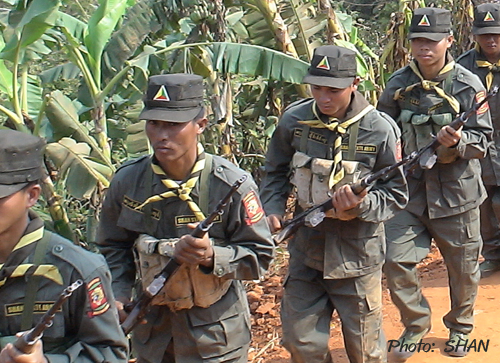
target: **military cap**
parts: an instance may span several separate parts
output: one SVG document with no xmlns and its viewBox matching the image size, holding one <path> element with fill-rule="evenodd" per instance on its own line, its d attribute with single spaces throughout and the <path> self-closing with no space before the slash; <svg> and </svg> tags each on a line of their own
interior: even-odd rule
<svg viewBox="0 0 500 363">
<path fill-rule="evenodd" d="M 187 122 L 193 120 L 203 108 L 203 78 L 198 75 L 181 73 L 183 74 L 168 74 L 151 76 L 148 81 L 148 87 L 143 101 L 144 107 L 139 117 L 140 119 L 165 121 L 172 122 Z"/>
<path fill-rule="evenodd" d="M 315 48 L 308 72 L 303 79 L 303 83 L 321 86 L 344 89 L 351 85 L 357 76 L 357 72 L 356 53 L 349 49 L 333 45 L 326 45 Z"/>
<path fill-rule="evenodd" d="M 43 139 L 27 133 L 6 129 L 0 130 L 0 199 L 15 193 L 20 190 L 30 182 L 39 180 L 42 175 L 43 152 L 45 143 Z"/>
<path fill-rule="evenodd" d="M 474 10 L 474 18 L 472 32 L 474 35 L 489 34 L 500 34 L 500 4 L 494 3 L 485 3 L 477 6 Z"/>
<path fill-rule="evenodd" d="M 429 7 L 425 8 L 419 8 L 415 9 L 411 21 L 408 38 L 410 39 L 419 38 L 425 38 L 434 41 L 440 41 L 451 34 L 451 13 L 449 10 L 438 8 Z"/>
</svg>

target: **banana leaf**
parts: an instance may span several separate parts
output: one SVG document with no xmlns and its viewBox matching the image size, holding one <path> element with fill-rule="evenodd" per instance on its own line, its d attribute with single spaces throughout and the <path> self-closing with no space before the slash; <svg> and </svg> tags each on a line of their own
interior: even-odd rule
<svg viewBox="0 0 500 363">
<path fill-rule="evenodd" d="M 63 138 L 56 143 L 49 143 L 46 149 L 46 153 L 49 157 L 59 169 L 64 184 L 68 193 L 78 199 L 89 198 L 99 182 L 105 187 L 109 186 L 109 182 L 114 172 L 107 166 L 90 157 L 91 147 L 85 143 L 77 143 L 74 139 L 68 138 Z"/>
</svg>

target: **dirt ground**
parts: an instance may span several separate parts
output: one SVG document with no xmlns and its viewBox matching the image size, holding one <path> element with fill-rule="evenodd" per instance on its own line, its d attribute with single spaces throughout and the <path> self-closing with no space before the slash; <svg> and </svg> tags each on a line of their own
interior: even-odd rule
<svg viewBox="0 0 500 363">
<path fill-rule="evenodd" d="M 468 355 L 464 358 L 451 358 L 444 352 L 448 332 L 441 320 L 450 307 L 447 273 L 443 260 L 437 249 L 433 249 L 427 258 L 421 263 L 419 267 L 424 293 L 430 304 L 433 312 L 432 323 L 432 330 L 422 341 L 429 344 L 421 347 L 427 351 L 421 351 L 409 359 L 407 363 L 427 363 L 448 362 L 473 363 L 500 362 L 500 272 L 481 280 L 478 293 L 478 297 L 475 310 L 475 328 L 471 335 L 469 344 L 476 343 L 476 349 L 471 349 Z M 249 363 L 289 363 L 289 354 L 280 344 L 281 332 L 279 314 L 279 309 L 282 292 L 281 284 L 286 272 L 286 248 L 278 248 L 277 258 L 265 281 L 250 283 L 247 287 L 253 322 L 253 339 L 250 354 Z M 390 300 L 388 290 L 384 288 L 384 318 L 383 325 L 387 340 L 398 338 L 403 329 L 399 319 L 399 313 Z M 349 363 L 343 345 L 339 319 L 334 316 L 332 323 L 330 346 L 332 355 L 335 363 Z M 389 363 L 393 362 L 389 354 Z"/>
</svg>

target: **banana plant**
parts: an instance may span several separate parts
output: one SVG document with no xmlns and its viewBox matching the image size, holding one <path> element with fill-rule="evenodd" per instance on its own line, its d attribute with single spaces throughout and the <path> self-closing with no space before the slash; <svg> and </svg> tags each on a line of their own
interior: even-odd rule
<svg viewBox="0 0 500 363">
<path fill-rule="evenodd" d="M 0 19 L 3 31 L 0 40 L 0 90 L 7 101 L 0 106 L 0 110 L 6 117 L 4 124 L 24 132 L 31 132 L 40 137 L 40 125 L 44 109 L 44 99 L 39 79 L 29 74 L 29 68 L 31 64 L 50 52 L 50 48 L 46 44 L 54 41 L 45 32 L 53 27 L 56 21 L 60 2 L 56 0 L 34 0 L 30 2 L 21 1 L 13 2 L 13 10 L 3 10 Z M 52 181 L 46 170 L 41 181 L 43 195 L 48 207 L 56 231 L 69 238 L 73 239 L 68 216 L 61 202 L 61 198 L 55 191 Z"/>
<path fill-rule="evenodd" d="M 409 42 L 407 38 L 408 31 L 412 16 L 413 9 L 426 6 L 424 0 L 414 0 L 410 1 L 404 0 L 399 0 L 399 10 L 391 15 L 391 21 L 387 30 L 386 43 L 379 61 L 379 83 L 383 89 L 388 78 L 394 71 L 407 65 L 410 57 L 409 50 Z"/>
<path fill-rule="evenodd" d="M 80 70 L 90 98 L 88 106 L 91 107 L 91 114 L 94 130 L 94 134 L 97 141 L 103 162 L 113 169 L 113 164 L 111 158 L 111 152 L 107 132 L 107 122 L 105 112 L 105 100 L 114 86 L 128 71 L 126 67 L 122 69 L 105 85 L 102 79 L 102 56 L 106 45 L 109 41 L 118 23 L 126 12 L 127 8 L 133 5 L 133 0 L 100 0 L 99 5 L 87 24 L 81 24 L 75 19 L 68 16 L 61 17 L 58 26 L 64 36 L 65 46 L 70 59 Z"/>
</svg>

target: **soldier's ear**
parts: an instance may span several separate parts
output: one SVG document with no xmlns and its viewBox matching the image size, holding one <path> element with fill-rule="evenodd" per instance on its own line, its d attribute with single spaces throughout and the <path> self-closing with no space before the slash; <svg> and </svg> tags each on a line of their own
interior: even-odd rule
<svg viewBox="0 0 500 363">
<path fill-rule="evenodd" d="M 200 134 L 204 131 L 208 123 L 208 119 L 205 117 L 198 119 L 196 122 L 198 126 L 198 132 L 196 133 Z"/>
<path fill-rule="evenodd" d="M 26 187 L 27 205 L 28 209 L 34 206 L 37 202 L 40 196 L 41 192 L 41 186 L 37 183 L 38 184 L 33 184 Z"/>
</svg>

